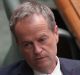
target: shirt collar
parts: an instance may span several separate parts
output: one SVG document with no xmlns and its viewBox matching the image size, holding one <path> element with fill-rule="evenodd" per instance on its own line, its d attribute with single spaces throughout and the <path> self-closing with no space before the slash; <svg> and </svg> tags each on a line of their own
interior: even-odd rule
<svg viewBox="0 0 80 75">
<path fill-rule="evenodd" d="M 37 71 L 34 71 L 34 75 L 63 75 L 60 68 L 60 62 L 58 56 L 57 58 L 57 64 L 55 68 L 51 74 L 43 74 Z"/>
</svg>

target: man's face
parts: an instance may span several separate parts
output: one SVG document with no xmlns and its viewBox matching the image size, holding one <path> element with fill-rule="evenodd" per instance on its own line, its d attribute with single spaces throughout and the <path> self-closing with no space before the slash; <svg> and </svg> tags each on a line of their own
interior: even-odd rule
<svg viewBox="0 0 80 75">
<path fill-rule="evenodd" d="M 19 47 L 20 45 L 21 52 L 23 55 L 28 64 L 34 69 L 39 71 L 42 72 L 47 73 L 45 72 L 50 72 L 50 70 L 53 70 L 56 65 L 56 61 L 57 47 L 58 38 L 57 27 L 55 26 L 53 31 L 52 31 L 49 29 L 47 21 L 44 19 L 42 15 L 38 14 L 35 14 L 31 16 L 26 18 L 26 17 L 23 19 L 18 21 L 16 25 L 15 30 L 17 37 L 18 40 L 17 40 Z"/>
</svg>

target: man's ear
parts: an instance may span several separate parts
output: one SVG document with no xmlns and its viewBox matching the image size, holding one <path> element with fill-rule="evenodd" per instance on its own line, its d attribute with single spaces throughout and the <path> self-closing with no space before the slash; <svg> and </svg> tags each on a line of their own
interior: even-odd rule
<svg viewBox="0 0 80 75">
<path fill-rule="evenodd" d="M 55 25 L 54 28 L 55 37 L 58 44 L 59 38 L 58 27 L 59 26 Z"/>
</svg>

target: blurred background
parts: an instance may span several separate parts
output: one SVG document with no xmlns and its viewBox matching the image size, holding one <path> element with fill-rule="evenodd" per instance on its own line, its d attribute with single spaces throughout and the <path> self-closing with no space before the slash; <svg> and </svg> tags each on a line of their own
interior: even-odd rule
<svg viewBox="0 0 80 75">
<path fill-rule="evenodd" d="M 11 64 L 20 60 L 21 58 L 22 60 L 22 57 L 20 53 L 19 54 L 19 50 L 16 44 L 15 45 L 15 41 L 13 35 L 12 35 L 10 30 L 9 25 L 10 16 L 14 9 L 21 3 L 27 1 L 25 0 L 0 0 L 0 65 L 1 67 L 4 66 Z M 77 42 L 78 40 L 76 41 L 74 34 L 71 30 L 73 30 L 66 24 L 68 24 L 65 20 L 67 19 L 63 18 L 65 16 L 60 13 L 62 13 L 62 9 L 61 11 L 58 5 L 58 1 L 57 3 L 58 0 L 56 0 L 56 3 L 55 0 L 37 0 L 40 2 L 45 4 L 49 6 L 54 13 L 56 20 L 57 26 L 58 24 L 59 30 L 60 40 L 58 44 L 58 56 L 60 57 L 72 59 L 80 60 L 80 50 L 79 43 Z M 79 20 L 80 22 L 80 17 Z M 69 0 L 65 0 L 67 1 Z"/>
</svg>

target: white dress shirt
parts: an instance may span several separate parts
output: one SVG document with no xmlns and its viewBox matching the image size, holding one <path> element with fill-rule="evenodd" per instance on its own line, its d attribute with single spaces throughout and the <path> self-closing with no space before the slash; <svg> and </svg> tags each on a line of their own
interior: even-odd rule
<svg viewBox="0 0 80 75">
<path fill-rule="evenodd" d="M 55 68 L 51 74 L 44 74 L 37 71 L 34 71 L 34 75 L 63 75 L 61 70 L 60 67 L 60 62 L 58 56 L 57 59 L 57 64 Z"/>
</svg>

